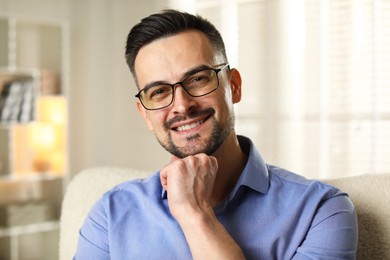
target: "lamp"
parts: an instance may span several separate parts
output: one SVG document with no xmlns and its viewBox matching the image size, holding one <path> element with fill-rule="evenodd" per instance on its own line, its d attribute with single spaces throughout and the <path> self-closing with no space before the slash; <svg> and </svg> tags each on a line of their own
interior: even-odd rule
<svg viewBox="0 0 390 260">
<path fill-rule="evenodd" d="M 13 173 L 17 175 L 29 173 L 33 172 L 38 173 L 48 173 L 56 175 L 61 175 L 65 173 L 67 157 L 66 154 L 66 144 L 67 106 L 66 99 L 62 96 L 42 96 L 37 99 L 37 121 L 24 126 L 20 125 L 14 127 L 13 138 L 14 143 L 13 147 L 14 155 Z"/>
</svg>

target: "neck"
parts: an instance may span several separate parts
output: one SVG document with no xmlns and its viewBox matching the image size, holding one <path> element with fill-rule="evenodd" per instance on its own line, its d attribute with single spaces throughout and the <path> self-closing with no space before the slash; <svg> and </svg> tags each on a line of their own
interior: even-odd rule
<svg viewBox="0 0 390 260">
<path fill-rule="evenodd" d="M 213 205 L 215 205 L 224 199 L 231 191 L 234 187 L 238 180 L 245 166 L 247 161 L 247 157 L 242 150 L 239 143 L 236 135 L 233 130 L 228 137 L 222 145 L 214 155 L 218 161 L 218 170 L 216 179 L 211 200 Z"/>
</svg>

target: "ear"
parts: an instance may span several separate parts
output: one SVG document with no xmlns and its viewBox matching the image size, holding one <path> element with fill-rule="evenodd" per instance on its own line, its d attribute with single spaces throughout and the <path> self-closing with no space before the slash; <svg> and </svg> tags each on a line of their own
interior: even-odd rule
<svg viewBox="0 0 390 260">
<path fill-rule="evenodd" d="M 144 108 L 139 100 L 138 99 L 136 103 L 137 107 L 137 108 L 139 112 L 144 119 L 147 126 L 150 131 L 153 131 L 154 129 L 152 124 L 150 120 L 147 112 L 145 108 Z"/>
<path fill-rule="evenodd" d="M 242 88 L 241 90 L 242 83 L 241 76 L 238 70 L 233 68 L 233 69 L 230 70 L 230 82 L 232 94 L 232 101 L 233 103 L 237 103 L 241 101 L 242 92 Z"/>
</svg>

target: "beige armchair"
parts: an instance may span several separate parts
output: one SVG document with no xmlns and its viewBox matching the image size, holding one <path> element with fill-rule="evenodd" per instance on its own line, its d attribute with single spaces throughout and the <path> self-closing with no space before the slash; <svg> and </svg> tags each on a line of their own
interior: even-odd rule
<svg viewBox="0 0 390 260">
<path fill-rule="evenodd" d="M 384 174 L 380 175 L 364 175 L 360 176 L 328 180 L 326 182 L 338 187 L 349 194 L 357 209 L 359 224 L 359 236 L 358 255 L 357 259 L 390 259 L 390 174 Z M 146 177 L 151 172 L 138 171 L 138 170 L 122 168 L 96 168 L 86 170 L 76 175 L 69 184 L 63 201 L 60 228 L 59 260 L 71 260 L 77 246 L 78 233 L 83 221 L 94 202 L 106 191 L 118 183 L 131 179 Z"/>
</svg>

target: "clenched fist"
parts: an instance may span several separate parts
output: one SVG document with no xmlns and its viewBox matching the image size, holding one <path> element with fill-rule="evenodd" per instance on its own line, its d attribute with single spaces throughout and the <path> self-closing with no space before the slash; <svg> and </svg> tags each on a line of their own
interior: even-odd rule
<svg viewBox="0 0 390 260">
<path fill-rule="evenodd" d="M 202 213 L 208 212 L 213 209 L 210 201 L 218 168 L 217 158 L 203 154 L 196 154 L 198 155 L 189 156 L 183 159 L 174 158 L 174 160 L 160 172 L 160 178 L 163 188 L 167 191 L 169 208 L 173 216 L 179 221 L 187 215 L 195 212 Z"/>
</svg>

